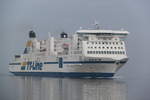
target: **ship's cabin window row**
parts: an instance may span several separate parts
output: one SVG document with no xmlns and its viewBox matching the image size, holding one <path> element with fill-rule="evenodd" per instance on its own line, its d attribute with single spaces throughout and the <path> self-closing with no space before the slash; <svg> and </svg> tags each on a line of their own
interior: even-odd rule
<svg viewBox="0 0 150 100">
<path fill-rule="evenodd" d="M 123 51 L 87 51 L 87 54 L 125 54 L 125 52 Z"/>
<path fill-rule="evenodd" d="M 123 47 L 103 47 L 105 46 L 99 47 L 101 46 L 98 47 L 94 46 L 96 47 L 91 46 L 91 47 L 90 46 L 87 48 L 91 49 L 89 48 L 93 48 L 97 49 L 96 48 L 102 49 L 100 48 L 105 49 L 105 48 L 108 49 L 114 49 L 112 48 L 117 49 L 123 49 Z"/>
<path fill-rule="evenodd" d="M 91 41 L 93 42 L 87 42 L 87 44 L 106 44 L 106 45 L 110 44 L 111 46 L 111 44 L 116 45 L 114 44 L 118 45 L 121 44 L 119 45 L 123 45 L 123 42 L 97 42 Z"/>
</svg>

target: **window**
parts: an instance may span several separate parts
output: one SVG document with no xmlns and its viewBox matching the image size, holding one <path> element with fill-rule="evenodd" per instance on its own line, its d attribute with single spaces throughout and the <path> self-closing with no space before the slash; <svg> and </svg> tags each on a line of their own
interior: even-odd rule
<svg viewBox="0 0 150 100">
<path fill-rule="evenodd" d="M 121 52 L 118 51 L 117 53 L 119 54 Z"/>
<path fill-rule="evenodd" d="M 113 52 L 109 51 L 109 55 L 110 54 Z"/>
<path fill-rule="evenodd" d="M 112 54 L 114 54 L 114 51 L 112 51 Z"/>
<path fill-rule="evenodd" d="M 95 51 L 93 51 L 93 54 L 95 54 Z"/>
<path fill-rule="evenodd" d="M 125 54 L 124 50 L 122 53 Z"/>
<path fill-rule="evenodd" d="M 100 53 L 98 52 L 100 51 L 96 51 L 96 54 Z"/>
<path fill-rule="evenodd" d="M 122 54 L 122 51 L 120 51 L 120 54 Z"/>
</svg>

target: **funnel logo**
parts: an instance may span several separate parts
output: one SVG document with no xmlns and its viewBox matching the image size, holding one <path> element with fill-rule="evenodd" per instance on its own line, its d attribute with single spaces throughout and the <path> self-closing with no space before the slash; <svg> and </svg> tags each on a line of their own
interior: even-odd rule
<svg viewBox="0 0 150 100">
<path fill-rule="evenodd" d="M 43 64 L 42 62 L 32 61 L 28 61 L 30 62 L 22 62 L 21 65 L 21 70 L 42 70 Z"/>
</svg>

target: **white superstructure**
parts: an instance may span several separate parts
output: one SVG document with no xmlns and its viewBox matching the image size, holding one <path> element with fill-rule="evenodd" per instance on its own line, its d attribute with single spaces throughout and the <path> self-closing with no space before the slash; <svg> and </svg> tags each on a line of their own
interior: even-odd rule
<svg viewBox="0 0 150 100">
<path fill-rule="evenodd" d="M 116 72 L 119 68 L 120 68 L 127 62 L 128 58 L 126 52 L 125 46 L 124 39 L 129 33 L 128 31 L 118 30 L 111 30 L 91 29 L 83 29 L 76 31 L 75 35 L 69 36 L 68 35 L 68 34 L 64 32 L 61 33 L 61 36 L 56 38 L 51 36 L 46 40 L 37 40 L 35 32 L 31 31 L 29 33 L 29 38 L 30 38 L 27 42 L 26 47 L 23 54 L 17 55 L 15 55 L 15 58 L 13 62 L 9 64 L 9 70 L 16 75 L 33 75 L 61 77 L 66 77 L 64 76 L 71 77 L 112 77 Z"/>
</svg>

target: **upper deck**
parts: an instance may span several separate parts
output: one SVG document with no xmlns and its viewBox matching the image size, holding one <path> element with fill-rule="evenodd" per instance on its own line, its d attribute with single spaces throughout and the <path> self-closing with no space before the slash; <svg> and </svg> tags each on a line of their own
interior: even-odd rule
<svg viewBox="0 0 150 100">
<path fill-rule="evenodd" d="M 86 34 L 92 35 L 96 35 L 109 36 L 115 36 L 116 35 L 122 37 L 126 36 L 130 33 L 128 31 L 118 30 L 101 30 L 99 29 L 95 30 L 91 29 L 93 30 L 90 29 L 88 30 L 79 30 L 75 32 L 78 34 L 84 34 L 88 35 Z"/>
</svg>

